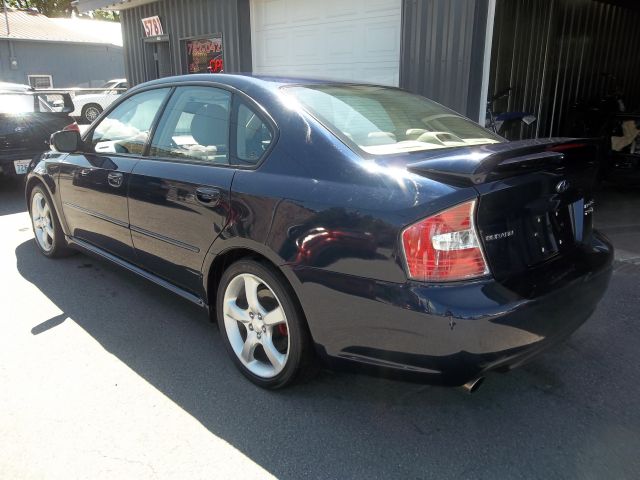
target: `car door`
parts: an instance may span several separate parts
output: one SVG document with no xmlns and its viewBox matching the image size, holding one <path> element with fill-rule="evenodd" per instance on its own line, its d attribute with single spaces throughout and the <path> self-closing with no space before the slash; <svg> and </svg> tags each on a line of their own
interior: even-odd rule
<svg viewBox="0 0 640 480">
<path fill-rule="evenodd" d="M 60 165 L 59 188 L 64 215 L 72 236 L 129 261 L 135 260 L 129 225 L 127 190 L 131 172 L 143 153 L 153 123 L 171 88 L 161 88 L 141 92 L 128 98 L 116 107 L 92 129 L 85 138 L 83 152 L 68 154 Z"/>
<path fill-rule="evenodd" d="M 214 240 L 224 228 L 229 217 L 229 198 L 234 169 L 229 161 L 229 131 L 232 94 L 224 89 L 201 86 L 186 86 L 176 88 L 161 117 L 152 140 L 148 156 L 136 164 L 132 171 L 129 189 L 129 212 L 132 237 L 138 260 L 143 268 L 191 292 L 201 295 L 202 285 L 201 271 L 205 255 Z"/>
</svg>

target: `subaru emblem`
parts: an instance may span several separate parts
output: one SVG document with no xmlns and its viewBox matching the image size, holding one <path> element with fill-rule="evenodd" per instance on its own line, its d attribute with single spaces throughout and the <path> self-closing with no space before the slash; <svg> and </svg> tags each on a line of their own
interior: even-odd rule
<svg viewBox="0 0 640 480">
<path fill-rule="evenodd" d="M 556 191 L 559 193 L 563 193 L 565 192 L 569 189 L 570 185 L 568 181 L 566 180 L 561 180 L 556 186 Z"/>
</svg>

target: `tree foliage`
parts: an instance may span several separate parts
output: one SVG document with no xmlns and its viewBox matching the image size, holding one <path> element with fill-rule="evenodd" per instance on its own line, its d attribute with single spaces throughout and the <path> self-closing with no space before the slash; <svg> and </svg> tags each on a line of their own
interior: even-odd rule
<svg viewBox="0 0 640 480">
<path fill-rule="evenodd" d="M 14 8 L 28 10 L 26 9 L 34 10 L 48 17 L 70 17 L 74 11 L 78 12 L 71 4 L 71 0 L 8 0 L 8 5 Z M 78 15 L 81 17 L 87 17 L 102 20 L 114 21 L 119 22 L 119 14 L 116 12 L 98 10 L 89 15 Z"/>
<path fill-rule="evenodd" d="M 10 7 L 21 9 L 33 9 L 48 17 L 70 17 L 74 8 L 71 4 L 71 0 L 9 0 L 8 3 Z"/>
<path fill-rule="evenodd" d="M 119 13 L 114 11 L 102 10 L 97 10 L 92 13 L 92 17 L 97 20 L 102 20 L 119 22 L 120 20 Z"/>
</svg>

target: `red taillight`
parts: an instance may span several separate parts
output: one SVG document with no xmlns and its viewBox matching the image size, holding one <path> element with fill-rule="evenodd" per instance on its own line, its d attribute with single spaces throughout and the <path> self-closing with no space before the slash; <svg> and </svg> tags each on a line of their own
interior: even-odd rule
<svg viewBox="0 0 640 480">
<path fill-rule="evenodd" d="M 402 233 L 402 241 L 409 277 L 414 280 L 436 282 L 469 279 L 485 275 L 489 273 L 475 228 L 473 219 L 475 211 L 475 200 L 458 205 L 422 220 L 406 228 Z"/>
<path fill-rule="evenodd" d="M 79 133 L 80 133 L 79 125 L 75 122 L 73 123 L 68 125 L 63 128 L 64 131 L 75 131 Z"/>
</svg>

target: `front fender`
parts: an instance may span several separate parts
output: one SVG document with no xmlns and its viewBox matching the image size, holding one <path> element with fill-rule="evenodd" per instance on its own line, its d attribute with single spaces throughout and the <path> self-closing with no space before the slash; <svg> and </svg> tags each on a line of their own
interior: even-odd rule
<svg viewBox="0 0 640 480">
<path fill-rule="evenodd" d="M 66 154 L 55 152 L 47 152 L 41 156 L 30 170 L 25 181 L 25 199 L 29 213 L 30 211 L 30 195 L 31 191 L 36 184 L 40 184 L 45 188 L 51 199 L 56 215 L 60 222 L 64 234 L 68 236 L 70 232 L 62 211 L 61 199 L 58 188 L 59 162 Z"/>
</svg>

